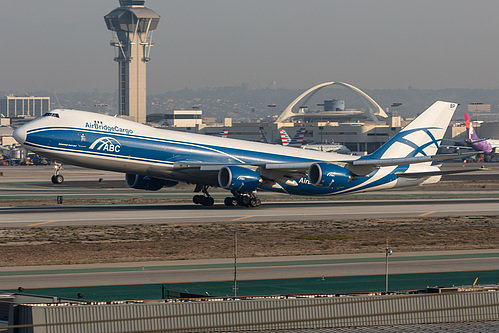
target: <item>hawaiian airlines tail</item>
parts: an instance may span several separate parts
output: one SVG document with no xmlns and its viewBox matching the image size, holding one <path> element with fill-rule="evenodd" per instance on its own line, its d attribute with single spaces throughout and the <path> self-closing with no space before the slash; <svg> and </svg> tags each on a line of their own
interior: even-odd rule
<svg viewBox="0 0 499 333">
<path fill-rule="evenodd" d="M 477 135 L 475 131 L 469 116 L 466 112 L 464 115 L 464 116 L 467 134 L 467 139 L 473 142 L 481 141 L 481 140 Z"/>
</svg>

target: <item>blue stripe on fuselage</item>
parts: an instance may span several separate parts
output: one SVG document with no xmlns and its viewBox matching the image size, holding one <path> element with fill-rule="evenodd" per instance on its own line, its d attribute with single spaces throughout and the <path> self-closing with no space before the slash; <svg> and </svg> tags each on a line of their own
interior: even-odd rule
<svg viewBox="0 0 499 333">
<path fill-rule="evenodd" d="M 25 144 L 35 147 L 81 153 L 86 154 L 119 158 L 153 161 L 170 164 L 176 161 L 202 161 L 208 163 L 219 163 L 234 164 L 243 163 L 260 165 L 270 163 L 294 163 L 314 160 L 298 157 L 233 148 L 222 147 L 205 144 L 196 144 L 168 139 L 154 138 L 143 136 L 104 132 L 86 129 L 76 128 L 51 127 L 28 131 Z M 120 144 L 104 143 L 99 142 L 91 149 L 92 144 L 103 138 L 115 139 Z"/>
</svg>

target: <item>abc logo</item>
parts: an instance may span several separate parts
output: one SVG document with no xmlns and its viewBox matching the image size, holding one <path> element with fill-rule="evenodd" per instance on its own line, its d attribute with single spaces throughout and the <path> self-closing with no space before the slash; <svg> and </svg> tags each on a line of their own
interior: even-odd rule
<svg viewBox="0 0 499 333">
<path fill-rule="evenodd" d="M 121 148 L 121 145 L 119 141 L 111 137 L 102 137 L 93 142 L 90 146 L 89 149 L 94 149 L 99 151 L 114 152 L 120 152 Z"/>
</svg>

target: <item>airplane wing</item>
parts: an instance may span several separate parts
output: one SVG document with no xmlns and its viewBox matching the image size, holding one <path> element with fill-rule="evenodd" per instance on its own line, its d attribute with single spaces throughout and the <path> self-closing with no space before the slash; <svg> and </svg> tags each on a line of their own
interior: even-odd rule
<svg viewBox="0 0 499 333">
<path fill-rule="evenodd" d="M 307 176 L 308 167 L 314 162 L 287 164 L 243 164 L 241 163 L 227 164 L 206 163 L 194 161 L 184 161 L 182 162 L 176 162 L 173 168 L 173 172 L 202 178 L 208 183 L 213 183 L 217 180 L 219 171 L 223 168 L 229 166 L 235 166 L 247 168 L 258 172 L 264 181 L 275 183 L 279 182 L 284 183 Z"/>
<path fill-rule="evenodd" d="M 175 163 L 173 169 L 174 173 L 180 173 L 198 179 L 203 179 L 206 184 L 216 184 L 219 171 L 223 168 L 229 166 L 237 166 L 246 168 L 257 172 L 268 187 L 280 183 L 291 185 L 295 185 L 297 179 L 307 177 L 309 169 L 312 164 L 319 162 L 337 165 L 346 168 L 354 176 L 366 176 L 380 167 L 387 166 L 392 166 L 439 161 L 473 155 L 477 152 L 467 152 L 469 153 L 446 154 L 440 155 L 382 159 L 365 159 L 334 161 L 329 162 L 325 161 L 313 161 L 297 163 L 277 163 L 245 164 L 241 163 L 227 164 L 209 163 L 194 161 L 184 161 Z M 398 177 L 414 178 L 463 172 L 476 171 L 475 169 L 465 169 L 467 170 L 419 172 L 407 173 L 397 173 Z"/>
</svg>

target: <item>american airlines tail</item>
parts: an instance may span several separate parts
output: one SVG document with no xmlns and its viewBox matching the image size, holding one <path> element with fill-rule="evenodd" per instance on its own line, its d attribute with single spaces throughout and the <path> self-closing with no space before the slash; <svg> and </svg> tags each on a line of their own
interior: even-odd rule
<svg viewBox="0 0 499 333">
<path fill-rule="evenodd" d="M 296 133 L 292 140 L 284 129 L 279 129 L 281 137 L 281 143 L 283 146 L 287 146 L 297 148 L 301 148 L 303 144 L 305 129 L 306 128 L 302 127 Z"/>
<path fill-rule="evenodd" d="M 287 146 L 291 140 L 289 136 L 285 130 L 281 129 L 279 129 L 281 138 L 281 143 L 283 146 Z"/>
<path fill-rule="evenodd" d="M 369 159 L 374 158 L 378 159 L 415 157 L 420 156 L 430 156 L 435 155 L 437 151 L 458 104 L 440 101 L 437 101 L 412 122 L 386 143 L 372 154 L 363 157 L 362 159 Z"/>
<path fill-rule="evenodd" d="M 228 129 L 225 129 L 221 131 L 218 136 L 223 138 L 227 138 L 228 136 Z"/>
</svg>

